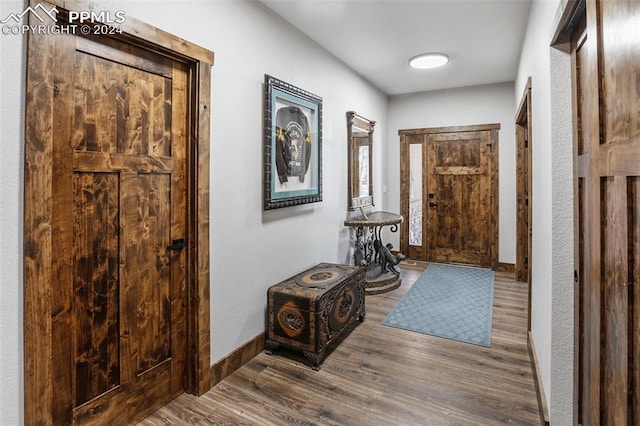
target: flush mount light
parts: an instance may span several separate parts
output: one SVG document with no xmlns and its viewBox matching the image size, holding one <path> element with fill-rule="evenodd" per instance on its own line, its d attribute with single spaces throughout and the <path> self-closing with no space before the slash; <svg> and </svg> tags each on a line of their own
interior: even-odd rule
<svg viewBox="0 0 640 426">
<path fill-rule="evenodd" d="M 440 53 L 426 53 L 415 56 L 409 60 L 410 67 L 417 69 L 430 69 L 439 67 L 444 65 L 448 63 L 449 59 L 447 55 Z"/>
</svg>

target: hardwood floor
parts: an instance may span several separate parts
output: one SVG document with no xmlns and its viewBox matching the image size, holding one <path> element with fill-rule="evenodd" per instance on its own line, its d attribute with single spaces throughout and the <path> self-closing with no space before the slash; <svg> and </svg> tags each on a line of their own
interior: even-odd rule
<svg viewBox="0 0 640 426">
<path fill-rule="evenodd" d="M 532 371 L 527 350 L 527 286 L 515 281 L 512 273 L 496 273 L 491 347 L 487 348 L 384 326 L 380 323 L 422 272 L 425 264 L 412 265 L 402 264 L 402 286 L 390 293 L 366 296 L 367 314 L 365 323 L 356 323 L 342 341 L 332 347 L 319 372 L 313 371 L 303 357 L 282 349 L 270 356 L 263 352 L 217 385 L 200 398 L 184 394 L 143 421 L 139 425 L 238 425 L 494 425 L 499 424 L 540 425 Z"/>
</svg>

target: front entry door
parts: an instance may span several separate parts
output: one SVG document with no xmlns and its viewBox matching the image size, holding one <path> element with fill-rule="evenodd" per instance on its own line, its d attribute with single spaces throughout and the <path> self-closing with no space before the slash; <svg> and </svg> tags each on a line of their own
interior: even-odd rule
<svg viewBox="0 0 640 426">
<path fill-rule="evenodd" d="M 411 258 L 437 262 L 461 263 L 492 267 L 497 267 L 497 149 L 499 124 L 401 130 L 401 212 L 406 219 L 401 234 L 401 247 Z"/>
<path fill-rule="evenodd" d="M 188 73 L 184 65 L 162 56 L 103 37 L 93 39 L 62 35 L 56 47 L 57 65 L 54 71 L 57 83 L 53 113 L 54 117 L 53 244 L 55 249 L 56 299 L 63 314 L 53 320 L 53 362 L 57 419 L 60 423 L 79 422 L 123 423 L 162 405 L 183 391 L 186 347 L 184 318 L 186 255 L 182 250 L 186 229 L 186 166 Z"/>
<path fill-rule="evenodd" d="M 428 239 L 430 259 L 437 262 L 456 262 L 487 266 L 491 266 L 491 160 L 491 136 L 489 130 L 480 132 L 456 132 L 429 135 L 427 140 L 428 162 L 427 193 L 427 207 Z"/>
</svg>

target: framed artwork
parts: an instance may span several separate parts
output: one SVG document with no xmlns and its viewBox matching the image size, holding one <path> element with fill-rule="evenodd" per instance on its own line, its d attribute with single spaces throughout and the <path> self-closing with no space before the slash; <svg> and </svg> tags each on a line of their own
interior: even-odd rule
<svg viewBox="0 0 640 426">
<path fill-rule="evenodd" d="M 264 151 L 264 210 L 274 209 L 322 201 L 322 98 L 271 76 L 265 74 Z"/>
</svg>

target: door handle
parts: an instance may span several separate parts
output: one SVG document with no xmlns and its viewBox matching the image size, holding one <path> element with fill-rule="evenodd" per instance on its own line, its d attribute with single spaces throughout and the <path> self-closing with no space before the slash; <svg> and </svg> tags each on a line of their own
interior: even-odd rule
<svg viewBox="0 0 640 426">
<path fill-rule="evenodd" d="M 438 204 L 433 202 L 429 202 L 428 205 L 430 208 L 437 207 Z"/>
<path fill-rule="evenodd" d="M 179 251 L 185 248 L 185 241 L 184 237 L 179 239 L 174 239 L 171 245 L 167 246 L 167 250 L 172 251 Z"/>
</svg>

